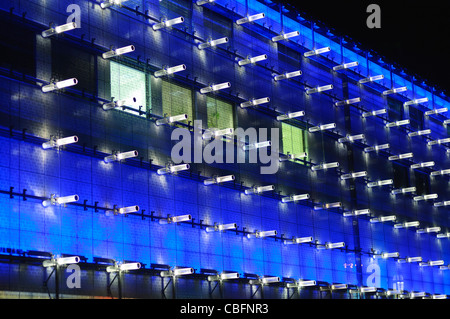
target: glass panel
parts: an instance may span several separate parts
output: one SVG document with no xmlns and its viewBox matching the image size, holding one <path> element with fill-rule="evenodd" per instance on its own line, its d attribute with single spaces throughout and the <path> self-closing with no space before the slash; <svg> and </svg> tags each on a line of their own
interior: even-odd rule
<svg viewBox="0 0 450 319">
<path fill-rule="evenodd" d="M 208 128 L 214 128 L 222 130 L 222 129 L 233 128 L 234 130 L 233 109 L 233 105 L 211 97 L 207 97 L 207 110 L 208 124 Z"/>
<path fill-rule="evenodd" d="M 184 114 L 188 114 L 188 121 L 193 121 L 193 105 L 192 94 L 191 90 L 167 81 L 162 81 L 162 107 L 163 113 L 162 115 L 166 114 L 169 116 L 175 116 Z"/>
<path fill-rule="evenodd" d="M 306 136 L 305 131 L 300 128 L 284 123 L 282 123 L 282 140 L 283 154 L 287 154 L 289 153 L 295 155 L 303 153 L 308 153 L 307 134 Z M 307 158 L 304 159 L 307 160 Z"/>
<path fill-rule="evenodd" d="M 115 101 L 120 100 L 132 101 L 134 97 L 137 102 L 129 102 L 125 105 L 131 107 L 134 109 L 139 110 L 139 106 L 142 106 L 141 111 L 145 112 L 147 111 L 146 86 L 146 77 L 145 73 L 115 62 L 111 62 L 111 96 Z M 126 112 L 137 115 L 135 111 L 126 110 Z"/>
</svg>

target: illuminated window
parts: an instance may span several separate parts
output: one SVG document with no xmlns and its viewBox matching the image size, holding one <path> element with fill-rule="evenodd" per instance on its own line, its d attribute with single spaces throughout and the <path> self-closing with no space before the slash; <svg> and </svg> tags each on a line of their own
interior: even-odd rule
<svg viewBox="0 0 450 319">
<path fill-rule="evenodd" d="M 141 111 L 145 113 L 148 107 L 147 98 L 146 74 L 143 72 L 127 66 L 114 62 L 110 62 L 111 76 L 111 96 L 115 101 L 120 100 L 132 101 L 134 97 L 137 102 L 131 102 L 125 105 L 139 111 L 139 107 L 141 106 Z M 140 113 L 129 110 L 124 111 L 137 115 Z M 147 88 L 151 88 L 149 84 Z M 145 117 L 145 114 L 140 115 Z"/>
<path fill-rule="evenodd" d="M 188 121 L 193 121 L 193 106 L 192 91 L 189 89 L 173 83 L 166 81 L 162 81 L 162 115 L 175 116 L 184 114 L 188 114 Z"/>
<path fill-rule="evenodd" d="M 289 154 L 296 155 L 304 153 L 308 153 L 308 144 L 306 131 L 300 128 L 284 123 L 282 123 L 282 144 L 283 154 Z M 309 160 L 306 156 L 305 160 Z"/>
<path fill-rule="evenodd" d="M 234 124 L 233 105 L 229 103 L 224 102 L 218 99 L 207 97 L 207 110 L 208 124 L 208 128 L 213 128 L 222 130 L 223 129 L 231 128 L 235 129 Z"/>
</svg>

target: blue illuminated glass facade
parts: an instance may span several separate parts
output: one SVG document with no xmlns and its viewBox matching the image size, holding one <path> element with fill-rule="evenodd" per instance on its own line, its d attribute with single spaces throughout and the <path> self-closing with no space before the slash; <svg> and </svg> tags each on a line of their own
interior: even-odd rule
<svg viewBox="0 0 450 319">
<path fill-rule="evenodd" d="M 428 298 L 450 294 L 450 264 L 448 207 L 450 153 L 446 142 L 432 143 L 448 137 L 446 113 L 425 113 L 447 107 L 449 100 L 371 55 L 289 11 L 281 15 L 276 6 L 257 0 L 220 0 L 200 6 L 193 1 L 128 1 L 102 9 L 97 1 L 79 0 L 79 28 L 44 39 L 40 33 L 50 27 L 64 24 L 77 9 L 66 10 L 74 1 L 3 1 L 0 5 L 1 48 L 9 52 L 0 67 L 0 297 L 41 297 L 54 292 L 54 276 L 46 288 L 42 283 L 52 270 L 42 267 L 42 262 L 52 254 L 81 256 L 81 288 L 66 288 L 67 273 L 61 268 L 59 293 L 67 298 L 118 295 L 131 298 L 330 298 L 408 298 L 423 291 Z M 193 120 L 201 120 L 205 130 L 210 122 L 221 128 L 269 128 L 290 129 L 290 133 L 280 134 L 280 153 L 285 137 L 290 152 L 307 152 L 307 157 L 280 162 L 277 174 L 260 175 L 260 164 L 190 163 L 190 170 L 161 176 L 155 172 L 171 161 L 172 131 L 180 126 L 193 132 Z M 141 269 L 120 274 L 120 286 L 105 269 L 116 262 L 141 262 Z M 41 146 L 53 136 L 60 138 L 76 135 L 79 143 L 46 150 Z M 208 273 L 239 272 L 239 279 L 223 281 L 212 293 Z M 78 85 L 43 94 L 42 85 L 77 77 Z M 43 207 L 42 201 L 52 196 L 79 195 L 79 202 Z M 196 273 L 174 279 L 160 278 L 160 270 L 192 267 Z M 134 44 L 136 51 L 107 60 L 102 58 L 103 52 Z M 138 157 L 106 164 L 105 156 L 137 149 Z M 187 112 L 189 120 L 161 126 L 154 125 L 157 120 Z M 155 31 L 151 28 L 163 18 L 172 19 L 182 16 L 185 22 Z M 106 210 L 137 205 L 140 212 L 107 217 Z M 197 44 L 227 36 L 229 43 L 199 51 Z M 229 81 L 232 88 L 202 95 L 200 88 Z M 205 187 L 203 180 L 233 174 L 235 181 Z M 187 70 L 156 78 L 157 70 L 185 64 Z M 220 232 L 205 232 L 207 226 L 236 223 L 239 228 Z M 159 224 L 164 218 L 189 214 L 193 219 L 181 223 Z M 269 104 L 245 108 L 238 107 L 244 102 L 269 96 Z M 237 19 L 264 12 L 265 18 L 238 26 Z M 275 190 L 246 196 L 245 190 L 274 184 Z M 278 235 L 265 238 L 247 238 L 248 233 L 276 230 Z M 299 30 L 299 36 L 278 42 L 272 41 L 273 36 Z M 107 111 L 101 106 L 120 99 L 136 100 Z M 266 54 L 265 60 L 240 67 L 237 61 Z M 309 193 L 310 199 L 283 204 L 282 198 Z M 276 82 L 273 77 L 300 69 L 302 75 Z M 251 280 L 278 276 L 279 282 L 272 284 L 250 284 Z M 279 121 L 278 116 L 304 110 L 305 116 Z M 359 62 L 355 68 L 333 72 L 333 67 L 350 62 Z M 306 90 L 333 84 L 332 90 L 307 95 Z M 330 51 L 305 58 L 304 53 L 329 46 Z M 309 129 L 334 122 L 337 127 L 312 133 Z M 360 79 L 383 74 L 383 80 L 361 84 Z M 302 289 L 292 286 L 302 280 L 315 281 L 314 285 Z M 338 162 L 340 167 L 314 171 L 318 165 Z M 336 103 L 360 97 L 359 102 L 338 107 Z M 407 91 L 387 95 L 382 92 L 406 86 Z M 413 153 L 413 158 L 390 160 L 391 156 Z M 387 124 L 410 119 L 407 124 L 388 128 Z M 345 175 L 366 171 L 364 176 L 344 179 Z M 391 193 L 415 186 L 414 192 L 395 194 Z M 294 239 L 312 237 L 310 242 L 295 244 Z M 366 148 L 389 144 L 389 148 L 371 151 Z M 407 102 L 427 97 L 429 101 L 417 104 Z M 415 168 L 410 166 L 433 161 L 433 165 Z M 419 221 L 417 227 L 403 227 L 405 223 Z M 372 287 L 376 290 L 364 294 L 360 287 Z M 398 253 L 398 257 L 383 258 L 383 253 Z M 352 141 L 351 137 L 364 133 L 364 139 Z M 416 137 L 412 133 L 425 130 L 432 131 Z M 345 243 L 332 250 L 326 244 Z M 333 289 L 335 283 L 347 285 L 344 289 Z M 422 261 L 408 262 L 410 257 L 422 257 Z M 385 180 L 393 180 L 385 185 L 372 185 Z M 378 220 L 393 215 L 397 220 Z M 353 215 L 368 209 L 370 214 Z M 436 194 L 438 198 L 418 198 Z"/>
</svg>

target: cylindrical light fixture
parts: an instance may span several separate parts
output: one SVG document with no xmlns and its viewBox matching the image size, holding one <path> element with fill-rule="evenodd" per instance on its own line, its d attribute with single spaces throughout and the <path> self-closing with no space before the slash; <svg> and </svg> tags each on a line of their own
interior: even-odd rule
<svg viewBox="0 0 450 319">
<path fill-rule="evenodd" d="M 78 84 L 78 80 L 76 78 L 72 78 L 67 80 L 56 82 L 54 82 L 50 84 L 41 87 L 42 92 L 46 93 L 61 89 L 77 85 Z"/>
<path fill-rule="evenodd" d="M 111 50 L 102 54 L 103 59 L 108 59 L 136 51 L 134 45 L 130 45 L 128 46 Z"/>
</svg>

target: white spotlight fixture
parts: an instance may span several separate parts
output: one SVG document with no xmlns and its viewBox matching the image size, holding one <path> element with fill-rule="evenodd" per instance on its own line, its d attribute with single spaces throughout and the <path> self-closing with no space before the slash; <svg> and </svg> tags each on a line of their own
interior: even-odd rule
<svg viewBox="0 0 450 319">
<path fill-rule="evenodd" d="M 300 35 L 300 33 L 299 31 L 295 31 L 293 32 L 285 33 L 281 33 L 281 34 L 272 38 L 272 41 L 275 42 L 276 42 L 289 39 Z"/>
<path fill-rule="evenodd" d="M 332 51 L 330 47 L 325 47 L 323 48 L 322 48 L 310 51 L 304 53 L 304 57 L 309 57 L 314 56 L 325 53 Z"/>
<path fill-rule="evenodd" d="M 373 223 L 393 222 L 395 222 L 397 218 L 397 217 L 393 215 L 391 216 L 384 216 L 376 218 L 374 218 L 370 219 L 370 222 Z"/>
<path fill-rule="evenodd" d="M 219 275 L 213 276 L 208 276 L 208 281 L 219 281 L 228 280 L 239 279 L 240 277 L 239 273 L 235 272 L 224 272 Z"/>
<path fill-rule="evenodd" d="M 135 47 L 133 45 L 129 45 L 129 46 L 124 47 L 111 50 L 102 54 L 103 59 L 108 59 L 130 53 L 135 51 Z"/>
<path fill-rule="evenodd" d="M 410 296 L 411 299 L 416 298 L 421 298 L 426 297 L 426 293 L 424 292 L 412 292 L 411 291 Z"/>
<path fill-rule="evenodd" d="M 118 153 L 105 157 L 104 160 L 105 163 L 117 162 L 123 160 L 131 158 L 134 158 L 138 156 L 138 151 L 135 150 L 133 151 L 121 153 Z"/>
<path fill-rule="evenodd" d="M 343 215 L 345 217 L 355 217 L 365 215 L 369 215 L 370 213 L 370 209 L 362 209 L 360 210 L 356 210 L 348 212 L 344 212 Z"/>
<path fill-rule="evenodd" d="M 342 101 L 336 102 L 335 105 L 337 107 L 348 105 L 355 104 L 361 102 L 361 98 L 357 97 L 359 98 L 355 98 Z"/>
<path fill-rule="evenodd" d="M 176 173 L 181 171 L 185 171 L 190 169 L 190 165 L 189 164 L 185 164 L 175 165 L 169 164 L 164 168 L 158 169 L 157 174 L 159 175 L 163 175 L 171 173 L 171 174 Z"/>
<path fill-rule="evenodd" d="M 278 277 L 264 277 L 261 279 L 261 283 L 263 284 L 267 284 L 276 283 L 280 282 L 280 278 Z"/>
<path fill-rule="evenodd" d="M 318 93 L 326 91 L 331 90 L 335 87 L 334 86 L 330 84 L 331 85 L 320 86 L 310 89 L 306 89 L 306 94 L 310 95 L 311 94 Z"/>
<path fill-rule="evenodd" d="M 72 79 L 64 80 L 65 81 L 54 82 L 44 86 L 41 87 L 42 92 L 46 93 L 65 88 L 77 85 L 78 84 L 78 80 L 75 78 L 70 78 Z"/>
<path fill-rule="evenodd" d="M 389 157 L 388 160 L 391 161 L 406 159 L 412 158 L 415 155 L 412 153 L 403 153 L 405 154 L 394 155 Z"/>
<path fill-rule="evenodd" d="M 292 119 L 301 117 L 305 116 L 305 112 L 304 111 L 300 111 L 298 112 L 288 113 L 288 114 L 277 116 L 277 120 L 280 121 Z"/>
<path fill-rule="evenodd" d="M 416 192 L 416 187 L 406 187 L 408 188 L 395 189 L 391 191 L 392 196 L 393 195 L 404 194 Z"/>
<path fill-rule="evenodd" d="M 438 194 L 426 194 L 428 195 L 418 196 L 414 197 L 413 200 L 417 202 L 418 201 L 434 199 L 437 199 L 438 198 Z"/>
<path fill-rule="evenodd" d="M 224 224 L 220 225 L 216 224 L 214 226 L 210 227 L 206 227 L 205 230 L 205 231 L 209 233 L 210 232 L 216 232 L 228 230 L 232 230 L 237 228 L 237 224 L 236 223 L 232 223 L 230 224 Z"/>
<path fill-rule="evenodd" d="M 247 195 L 254 194 L 260 194 L 264 192 L 272 191 L 276 188 L 275 187 L 274 185 L 269 185 L 267 186 L 253 187 L 253 188 L 245 190 L 245 194 Z"/>
<path fill-rule="evenodd" d="M 419 263 L 419 266 L 423 267 L 428 266 L 432 267 L 435 266 L 441 266 L 445 264 L 444 260 L 439 260 L 431 261 L 431 260 L 427 262 L 423 262 Z"/>
<path fill-rule="evenodd" d="M 220 177 L 218 176 L 211 178 L 213 179 L 208 179 L 204 181 L 204 185 L 209 185 L 218 184 L 226 182 L 234 181 L 235 180 L 235 176 L 233 175 L 227 175 L 229 176 L 224 176 Z"/>
<path fill-rule="evenodd" d="M 274 231 L 263 231 L 259 232 L 257 231 L 254 233 L 247 234 L 247 238 L 251 239 L 252 238 L 259 238 L 272 237 L 277 235 L 277 231 L 273 230 Z"/>
<path fill-rule="evenodd" d="M 203 94 L 214 92 L 225 89 L 232 87 L 230 82 L 226 82 L 224 83 L 218 84 L 214 84 L 204 88 L 200 89 L 200 93 Z"/>
<path fill-rule="evenodd" d="M 232 135 L 234 134 L 234 130 L 233 128 L 229 128 L 227 129 L 220 130 L 214 129 L 208 129 L 204 131 L 206 132 L 202 135 L 202 139 L 207 140 L 211 140 L 211 138 L 218 138 L 224 136 Z"/>
<path fill-rule="evenodd" d="M 42 144 L 43 149 L 46 149 L 55 148 L 71 144 L 77 143 L 78 141 L 78 137 L 76 136 L 73 136 L 69 137 L 58 139 L 55 137 L 51 137 L 50 141 L 46 142 Z"/>
<path fill-rule="evenodd" d="M 443 207 L 450 206 L 450 201 L 444 201 L 442 202 L 438 202 L 434 203 L 434 207 Z"/>
<path fill-rule="evenodd" d="M 416 132 L 412 132 L 408 133 L 409 138 L 410 137 L 413 137 L 427 135 L 431 134 L 431 130 L 429 129 L 425 130 L 421 130 Z"/>
<path fill-rule="evenodd" d="M 335 208 L 342 208 L 342 203 L 340 202 L 337 202 L 333 203 L 329 203 L 321 205 L 318 205 L 314 206 L 314 209 L 315 211 L 324 210 Z"/>
<path fill-rule="evenodd" d="M 377 110 L 363 113 L 362 116 L 363 118 L 367 118 L 368 117 L 382 115 L 387 113 L 387 109 L 379 109 L 381 110 Z"/>
<path fill-rule="evenodd" d="M 286 286 L 288 288 L 299 288 L 316 286 L 317 285 L 316 281 L 312 280 L 300 280 L 292 283 L 287 283 Z"/>
<path fill-rule="evenodd" d="M 168 117 L 165 117 L 156 121 L 156 125 L 158 126 L 166 124 L 171 124 L 175 122 L 183 121 L 188 119 L 188 115 L 187 114 L 184 114 L 180 115 Z"/>
<path fill-rule="evenodd" d="M 408 118 L 407 120 L 403 120 L 394 122 L 388 123 L 386 125 L 387 128 L 398 127 L 406 125 L 409 125 L 410 124 L 410 120 Z"/>
<path fill-rule="evenodd" d="M 52 194 L 50 198 L 43 201 L 42 204 L 45 207 L 47 207 L 51 205 L 65 205 L 71 203 L 76 202 L 79 200 L 79 196 L 77 195 L 68 196 L 64 197 L 56 197 L 56 195 Z"/>
<path fill-rule="evenodd" d="M 398 252 L 394 252 L 392 253 L 382 253 L 381 257 L 384 259 L 391 258 L 397 258 L 399 257 L 399 253 Z"/>
<path fill-rule="evenodd" d="M 163 67 L 163 69 L 155 72 L 154 75 L 157 78 L 168 75 L 171 75 L 175 73 L 176 73 L 187 70 L 186 69 L 186 65 L 182 64 L 183 65 L 180 65 L 172 67 Z"/>
<path fill-rule="evenodd" d="M 216 1 L 214 0 L 197 0 L 196 3 L 199 7 L 200 6 L 207 4 L 213 3 Z"/>
<path fill-rule="evenodd" d="M 334 168 L 338 168 L 340 164 L 337 162 L 334 162 L 330 163 L 325 163 L 318 165 L 313 166 L 311 167 L 312 171 L 326 170 L 329 169 Z"/>
<path fill-rule="evenodd" d="M 240 106 L 241 108 L 245 108 L 253 106 L 256 106 L 268 103 L 270 102 L 270 98 L 266 97 L 267 98 L 253 99 L 252 100 L 245 102 L 241 103 Z"/>
<path fill-rule="evenodd" d="M 348 289 L 348 285 L 346 284 L 334 284 L 330 286 L 330 289 L 333 290 L 339 290 Z"/>
<path fill-rule="evenodd" d="M 228 43 L 229 41 L 228 37 L 225 37 L 214 40 L 208 40 L 207 42 L 198 44 L 198 49 L 202 50 L 207 48 L 214 47 L 219 45 Z"/>
<path fill-rule="evenodd" d="M 396 229 L 408 228 L 413 227 L 418 227 L 420 226 L 420 222 L 416 221 L 412 221 L 414 222 L 406 222 L 399 224 L 395 224 L 394 227 Z"/>
<path fill-rule="evenodd" d="M 357 172 L 346 174 L 341 175 L 341 180 L 355 179 L 356 178 L 365 177 L 367 176 L 367 172 L 365 171 L 361 171 L 363 172 Z"/>
<path fill-rule="evenodd" d="M 357 62 L 349 62 L 351 63 L 347 63 L 343 64 L 333 67 L 333 70 L 336 71 L 347 69 L 354 67 L 356 67 L 360 64 Z"/>
<path fill-rule="evenodd" d="M 440 109 L 436 109 L 428 111 L 423 114 L 426 116 L 434 115 L 438 114 L 448 112 L 448 108 L 438 108 Z"/>
<path fill-rule="evenodd" d="M 66 24 L 54 27 L 44 31 L 41 33 L 42 37 L 46 38 L 51 36 L 73 30 L 77 28 L 77 26 L 75 22 L 71 22 Z"/>
<path fill-rule="evenodd" d="M 282 198 L 282 203 L 296 202 L 297 201 L 308 200 L 310 199 L 310 195 L 308 194 L 303 194 L 299 195 L 294 195 Z"/>
<path fill-rule="evenodd" d="M 160 219 L 158 223 L 162 225 L 175 223 L 186 222 L 192 220 L 192 216 L 188 214 L 189 215 L 183 215 L 170 217 L 170 216 L 164 219 Z"/>
<path fill-rule="evenodd" d="M 161 22 L 153 25 L 152 28 L 156 31 L 164 28 L 168 28 L 174 26 L 172 25 L 180 24 L 184 22 L 184 17 L 179 17 L 177 18 L 169 20 L 163 18 Z"/>
<path fill-rule="evenodd" d="M 135 213 L 139 211 L 140 209 L 140 207 L 136 205 L 134 206 L 127 207 L 116 209 L 118 208 L 112 209 L 114 210 L 109 210 L 105 212 L 106 216 L 115 216 L 120 214 L 121 215 L 125 215 L 131 213 Z"/>
<path fill-rule="evenodd" d="M 364 152 L 367 153 L 376 151 L 385 150 L 390 148 L 390 144 L 383 144 L 381 145 L 374 146 L 372 147 L 368 147 L 364 149 Z"/>
<path fill-rule="evenodd" d="M 257 14 L 245 17 L 240 19 L 236 21 L 236 24 L 240 25 L 251 22 L 261 19 L 265 18 L 265 14 L 264 13 L 261 13 Z"/>
<path fill-rule="evenodd" d="M 238 63 L 239 66 L 244 66 L 250 64 L 255 64 L 255 63 L 263 61 L 267 59 L 269 57 L 265 54 L 254 57 L 247 57 L 247 58 L 243 60 L 239 60 Z"/>
<path fill-rule="evenodd" d="M 377 289 L 376 287 L 360 287 L 359 291 L 361 292 L 359 293 L 374 293 L 378 290 Z"/>
<path fill-rule="evenodd" d="M 257 149 L 266 148 L 271 146 L 271 141 L 264 141 L 266 142 L 261 142 L 248 145 L 243 145 L 242 148 L 244 151 L 248 151 Z"/>
<path fill-rule="evenodd" d="M 421 99 L 415 99 L 404 103 L 404 106 L 417 105 L 419 104 L 428 102 L 430 100 L 427 98 L 423 98 Z"/>
<path fill-rule="evenodd" d="M 404 260 L 409 263 L 418 262 L 422 262 L 423 258 L 421 257 L 408 257 Z"/>
<path fill-rule="evenodd" d="M 128 0 L 105 0 L 107 1 L 103 1 L 100 3 L 100 7 L 103 9 L 110 7 L 114 5 L 121 5 L 121 3 L 126 1 Z"/>
<path fill-rule="evenodd" d="M 322 131 L 335 129 L 336 128 L 336 124 L 335 123 L 331 123 L 329 124 L 328 124 L 312 127 L 307 130 L 311 133 Z"/>
<path fill-rule="evenodd" d="M 385 180 L 381 180 L 374 182 L 367 183 L 367 187 L 370 188 L 383 186 L 390 185 L 394 184 L 392 179 L 389 179 Z"/>
<path fill-rule="evenodd" d="M 443 138 L 445 139 L 440 139 L 433 141 L 428 142 L 427 145 L 430 146 L 439 145 L 443 144 L 450 143 L 450 138 Z"/>
<path fill-rule="evenodd" d="M 360 80 L 359 81 L 360 84 L 369 83 L 377 81 L 382 80 L 384 79 L 384 75 L 375 75 L 377 76 L 373 76 L 365 78 L 364 78 Z"/>
<path fill-rule="evenodd" d="M 160 276 L 163 277 L 175 277 L 179 276 L 190 275 L 194 273 L 194 269 L 192 268 L 177 268 L 167 271 L 161 271 Z"/>
<path fill-rule="evenodd" d="M 297 244 L 312 243 L 313 241 L 313 237 L 310 237 L 296 238 L 295 237 L 290 240 L 286 240 L 285 239 L 284 244 L 288 245 L 289 244 Z"/>
<path fill-rule="evenodd" d="M 383 92 L 383 95 L 388 95 L 400 93 L 407 91 L 407 87 L 398 87 L 400 88 L 396 88 L 389 90 L 387 90 Z"/>
<path fill-rule="evenodd" d="M 345 247 L 345 243 L 343 242 L 339 242 L 337 243 L 326 243 L 325 246 L 326 249 L 336 249 L 343 248 Z"/>
<path fill-rule="evenodd" d="M 48 267 L 52 267 L 64 265 L 76 264 L 80 262 L 80 257 L 76 256 L 71 257 L 57 258 L 52 257 L 52 259 L 43 261 L 42 265 L 46 268 Z"/>
<path fill-rule="evenodd" d="M 128 271 L 138 270 L 142 267 L 141 263 L 120 263 L 122 264 L 117 264 L 113 266 L 108 266 L 106 269 L 107 272 L 110 273 Z"/>
<path fill-rule="evenodd" d="M 429 228 L 421 229 L 416 230 L 417 233 L 437 233 L 441 231 L 441 227 L 427 227 Z"/>
<path fill-rule="evenodd" d="M 442 170 L 431 172 L 431 174 L 430 175 L 434 177 L 435 176 L 439 176 L 446 175 L 450 174 L 450 169 L 444 169 L 446 170 Z"/>
<path fill-rule="evenodd" d="M 275 76 L 274 79 L 275 81 L 279 81 L 292 78 L 297 77 L 302 75 L 302 71 L 298 70 L 298 71 L 289 72 L 279 75 Z"/>
<path fill-rule="evenodd" d="M 279 158 L 279 161 L 282 162 L 290 160 L 294 160 L 304 158 L 305 158 L 309 155 L 305 152 L 304 153 L 296 154 L 288 154 Z"/>
<path fill-rule="evenodd" d="M 128 104 L 133 104 L 131 103 L 136 102 L 136 98 L 131 98 L 133 99 L 128 99 L 113 101 L 108 103 L 104 103 L 102 106 L 103 110 L 107 111 L 118 108 L 124 106 Z"/>
</svg>

